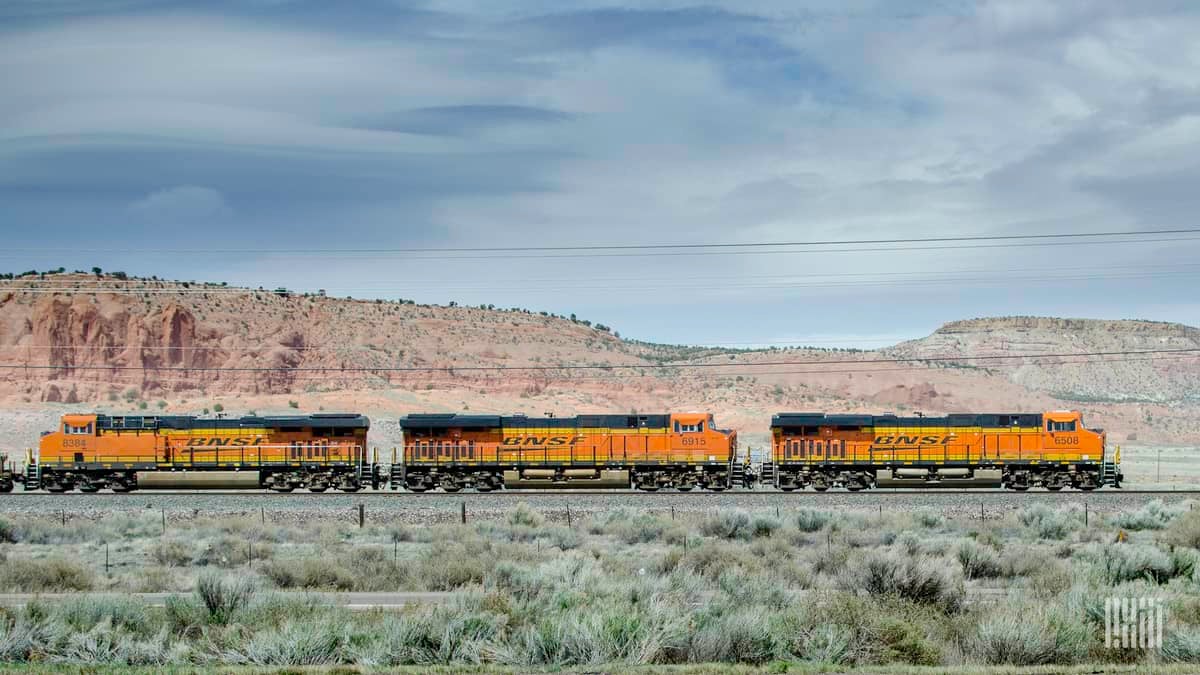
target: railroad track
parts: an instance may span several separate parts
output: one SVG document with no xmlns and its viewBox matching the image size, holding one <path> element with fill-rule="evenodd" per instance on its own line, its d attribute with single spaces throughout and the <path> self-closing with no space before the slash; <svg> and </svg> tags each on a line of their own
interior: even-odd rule
<svg viewBox="0 0 1200 675">
<path fill-rule="evenodd" d="M 122 493 L 103 492 L 87 493 L 78 492 L 54 493 L 39 491 L 0 494 L 0 503 L 9 498 L 33 497 L 134 499 L 154 495 L 180 496 L 187 495 L 263 497 L 286 499 L 299 497 L 316 499 L 355 498 L 387 499 L 392 498 L 501 498 L 508 496 L 566 497 L 571 496 L 622 496 L 635 495 L 649 499 L 661 498 L 716 499 L 732 497 L 748 497 L 796 499 L 818 499 L 833 496 L 858 498 L 945 495 L 996 495 L 1056 497 L 1096 497 L 1130 495 L 1200 495 L 1200 489 L 1109 489 L 1090 491 L 1066 490 L 1059 492 L 1032 490 L 1026 492 L 998 489 L 883 488 L 863 491 L 848 491 L 842 490 L 825 492 L 805 491 L 786 492 L 774 490 L 740 490 L 720 492 L 686 492 L 670 491 L 648 492 L 633 490 L 507 490 L 491 492 L 445 492 L 369 491 L 354 493 L 331 492 L 317 493 L 301 492 L 279 493 L 268 490 L 144 490 Z"/>
</svg>

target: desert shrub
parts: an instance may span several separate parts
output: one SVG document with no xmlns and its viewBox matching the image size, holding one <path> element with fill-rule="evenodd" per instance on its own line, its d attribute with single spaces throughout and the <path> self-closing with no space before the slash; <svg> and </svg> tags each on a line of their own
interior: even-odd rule
<svg viewBox="0 0 1200 675">
<path fill-rule="evenodd" d="M 251 557 L 255 560 L 267 560 L 272 557 L 274 550 L 271 545 L 263 542 L 253 543 L 247 540 L 230 536 L 223 536 L 206 546 L 200 554 L 194 557 L 195 564 L 202 566 L 215 566 L 225 568 L 239 567 L 246 565 L 251 561 Z"/>
<path fill-rule="evenodd" d="M 1200 549 L 1200 511 L 1189 510 L 1174 519 L 1168 526 L 1162 537 L 1165 542 L 1178 546 L 1183 546 L 1195 549 Z"/>
<path fill-rule="evenodd" d="M 1046 564 L 1036 569 L 1032 574 L 1028 575 L 1028 584 L 1035 597 L 1046 599 L 1052 598 L 1070 589 L 1075 579 L 1075 574 L 1070 566 L 1059 561 L 1047 561 Z"/>
<path fill-rule="evenodd" d="M 1026 577 L 1031 576 L 1053 562 L 1054 558 L 1046 553 L 1042 548 L 1035 546 L 1024 546 L 1017 545 L 1006 548 L 1000 555 L 1001 576 L 1008 578 Z"/>
<path fill-rule="evenodd" d="M 54 591 L 91 591 L 95 585 L 94 574 L 91 569 L 64 558 L 54 557 L 36 560 L 10 558 L 0 568 L 0 589 L 19 592 Z"/>
<path fill-rule="evenodd" d="M 910 531 L 905 531 L 894 541 L 898 548 L 910 556 L 914 556 L 921 555 L 924 550 L 924 543 L 921 537 L 914 532 Z"/>
<path fill-rule="evenodd" d="M 1073 514 L 1069 511 L 1052 509 L 1042 504 L 1034 504 L 1022 509 L 1018 514 L 1018 519 L 1021 524 L 1036 532 L 1038 537 L 1043 539 L 1060 540 L 1066 538 L 1069 533 L 1078 527 L 1079 523 Z"/>
<path fill-rule="evenodd" d="M 0 543 L 16 543 L 17 541 L 15 529 L 12 524 L 3 518 L 0 518 Z"/>
<path fill-rule="evenodd" d="M 259 569 L 276 587 L 283 589 L 324 589 L 344 591 L 355 590 L 357 579 L 355 570 L 348 568 L 336 559 L 323 558 L 307 558 L 296 560 L 270 560 Z"/>
<path fill-rule="evenodd" d="M 1168 630 L 1164 636 L 1160 652 L 1161 658 L 1168 663 L 1185 663 L 1194 664 L 1200 662 L 1200 632 L 1194 628 L 1182 628 L 1173 630 Z"/>
<path fill-rule="evenodd" d="M 342 663 L 346 660 L 344 654 L 350 639 L 350 626 L 346 619 L 336 616 L 325 616 L 315 620 L 286 622 L 277 629 L 258 631 L 221 655 L 223 663 L 277 666 L 322 666 Z"/>
<path fill-rule="evenodd" d="M 1058 610 L 1044 604 L 1011 604 L 991 609 L 979 623 L 972 647 L 978 658 L 988 664 L 1026 666 L 1076 663 L 1085 660 L 1094 639 L 1094 632 L 1076 613 Z"/>
<path fill-rule="evenodd" d="M 353 579 L 353 589 L 360 591 L 393 591 L 407 588 L 410 584 L 408 569 L 393 558 L 392 552 L 377 548 L 358 547 L 351 550 L 348 555 L 339 557 L 338 563 L 339 567 L 350 570 L 350 575 Z"/>
<path fill-rule="evenodd" d="M 929 529 L 937 528 L 943 525 L 945 520 L 942 515 L 929 511 L 920 511 L 914 517 L 914 521 L 920 526 Z"/>
<path fill-rule="evenodd" d="M 734 612 L 702 615 L 698 619 L 687 646 L 687 660 L 696 663 L 710 663 L 714 662 L 762 664 L 785 656 L 784 649 L 771 629 L 767 612 L 762 607 L 748 607 Z"/>
<path fill-rule="evenodd" d="M 1091 560 L 1108 584 L 1113 585 L 1136 580 L 1146 580 L 1161 584 L 1172 577 L 1175 569 L 1171 556 L 1155 546 L 1135 544 L 1105 544 L 1090 546 L 1080 554 L 1086 559 Z"/>
<path fill-rule="evenodd" d="M 847 591 L 865 590 L 870 595 L 880 597 L 895 596 L 920 604 L 935 606 L 947 612 L 957 611 L 961 606 L 964 592 L 960 582 L 948 575 L 937 560 L 921 556 L 910 556 L 894 551 L 871 551 L 850 562 L 848 573 L 838 579 L 838 586 Z"/>
<path fill-rule="evenodd" d="M 178 539 L 165 539 L 155 543 L 150 556 L 160 565 L 171 567 L 185 566 L 191 563 L 193 558 L 193 549 L 190 542 Z"/>
<path fill-rule="evenodd" d="M 752 537 L 756 538 L 771 537 L 782 525 L 778 520 L 770 516 L 764 515 L 755 515 L 752 519 L 750 527 Z"/>
<path fill-rule="evenodd" d="M 547 666 L 595 665 L 609 663 L 644 664 L 662 661 L 683 641 L 684 624 L 677 613 L 653 602 L 643 605 L 601 602 L 588 606 L 546 615 L 517 631 L 507 656 L 501 660 L 512 665 Z"/>
<path fill-rule="evenodd" d="M 563 551 L 573 550 L 579 547 L 582 543 L 582 537 L 574 530 L 569 528 L 561 527 L 559 528 L 553 528 L 548 534 L 551 544 Z"/>
<path fill-rule="evenodd" d="M 683 556 L 677 567 L 707 578 L 717 579 L 723 571 L 737 567 L 746 568 L 753 568 L 759 566 L 753 555 L 726 544 L 715 542 L 710 540 L 698 547 L 689 549 Z"/>
<path fill-rule="evenodd" d="M 42 655 L 52 650 L 54 645 L 64 640 L 65 627 L 60 623 L 52 623 L 28 617 L 22 617 L 12 621 L 0 620 L 0 663 L 16 663 L 27 662 L 36 655 Z"/>
<path fill-rule="evenodd" d="M 811 562 L 813 569 L 821 574 L 837 574 L 844 570 L 852 554 L 852 550 L 845 546 L 823 546 L 816 549 Z"/>
<path fill-rule="evenodd" d="M 521 502 L 510 513 L 507 520 L 509 524 L 514 526 L 537 527 L 544 523 L 544 517 L 525 503 Z"/>
<path fill-rule="evenodd" d="M 358 652 L 355 660 L 364 665 L 375 667 L 386 667 L 408 665 L 476 665 L 481 663 L 484 654 L 495 649 L 492 641 L 499 637 L 506 623 L 505 617 L 491 613 L 454 607 L 446 608 L 439 607 L 410 614 L 388 617 L 379 630 L 380 638 L 376 643 Z"/>
<path fill-rule="evenodd" d="M 124 629 L 134 633 L 144 633 L 149 629 L 150 621 L 145 604 L 139 600 L 128 597 L 116 596 L 81 596 L 64 601 L 55 608 L 55 616 L 76 631 L 83 632 L 89 631 L 103 621 L 108 621 L 113 628 Z"/>
<path fill-rule="evenodd" d="M 1177 516 L 1185 510 L 1182 505 L 1168 506 L 1159 498 L 1146 503 L 1136 511 L 1119 513 L 1113 520 L 1113 524 L 1123 529 L 1135 531 L 1144 530 L 1162 530 Z"/>
<path fill-rule="evenodd" d="M 643 513 L 632 517 L 626 520 L 610 523 L 605 530 L 626 544 L 649 543 L 656 541 L 663 537 L 667 525 L 660 519 L 652 515 Z"/>
<path fill-rule="evenodd" d="M 178 573 L 168 568 L 160 566 L 148 566 L 137 570 L 125 584 L 131 591 L 139 593 L 154 593 L 178 590 L 181 577 Z"/>
<path fill-rule="evenodd" d="M 438 542 L 415 562 L 416 573 L 429 591 L 450 591 L 465 586 L 482 582 L 490 566 L 491 558 L 485 558 L 482 551 L 474 551 L 466 547 L 442 542 Z"/>
<path fill-rule="evenodd" d="M 1000 576 L 1001 572 L 1000 558 L 994 549 L 979 544 L 971 540 L 963 540 L 956 551 L 956 556 L 963 570 L 964 576 L 968 579 L 991 578 Z"/>
<path fill-rule="evenodd" d="M 172 643 L 165 628 L 146 640 L 113 626 L 106 618 L 87 631 L 69 634 L 57 648 L 49 660 L 77 664 L 148 666 L 160 666 L 186 659 L 189 651 L 186 645 Z"/>
<path fill-rule="evenodd" d="M 882 618 L 877 629 L 880 643 L 884 646 L 883 662 L 901 662 L 916 665 L 940 665 L 943 653 L 922 631 L 920 623 L 907 620 L 901 617 L 888 615 Z"/>
<path fill-rule="evenodd" d="M 706 536 L 727 539 L 736 539 L 747 540 L 751 539 L 753 533 L 750 515 L 744 511 L 736 510 L 724 510 L 707 517 L 701 521 L 699 528 L 702 534 Z"/>
<path fill-rule="evenodd" d="M 832 515 L 828 512 L 809 509 L 801 509 L 796 516 L 796 523 L 797 527 L 800 531 L 810 533 L 819 531 L 825 527 L 832 519 Z"/>
<path fill-rule="evenodd" d="M 244 577 L 225 578 L 214 573 L 207 573 L 200 576 L 196 583 L 195 594 L 207 612 L 207 619 L 209 623 L 222 625 L 227 624 L 236 612 L 246 607 L 254 596 L 255 589 L 252 583 Z"/>
</svg>

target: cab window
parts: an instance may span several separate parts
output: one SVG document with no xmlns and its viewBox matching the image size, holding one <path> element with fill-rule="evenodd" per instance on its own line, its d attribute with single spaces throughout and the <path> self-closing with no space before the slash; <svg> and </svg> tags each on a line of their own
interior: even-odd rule
<svg viewBox="0 0 1200 675">
<path fill-rule="evenodd" d="M 703 431 L 703 422 L 696 424 L 680 424 L 677 420 L 675 423 L 675 433 L 689 433 Z"/>
<path fill-rule="evenodd" d="M 1048 421 L 1048 431 L 1055 432 L 1072 432 L 1077 430 L 1076 420 L 1066 421 L 1052 421 Z"/>
<path fill-rule="evenodd" d="M 64 424 L 64 433 L 68 435 L 90 435 L 92 432 L 92 425 L 90 422 L 88 425 L 76 426 L 69 424 Z"/>
</svg>

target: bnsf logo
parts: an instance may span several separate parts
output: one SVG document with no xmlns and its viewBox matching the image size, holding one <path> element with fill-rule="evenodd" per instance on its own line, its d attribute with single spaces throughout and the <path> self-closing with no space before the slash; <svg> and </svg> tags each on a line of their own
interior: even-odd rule
<svg viewBox="0 0 1200 675">
<path fill-rule="evenodd" d="M 877 436 L 874 441 L 874 445 L 947 445 L 957 437 L 953 434 L 947 434 L 945 435 L 907 436 L 903 435 L 887 435 Z"/>
<path fill-rule="evenodd" d="M 244 447 L 258 445 L 262 439 L 257 437 L 197 437 L 188 439 L 186 447 Z"/>
<path fill-rule="evenodd" d="M 583 440 L 583 436 L 549 436 L 545 437 L 533 436 L 517 436 L 513 437 L 505 437 L 501 445 L 508 446 L 541 447 L 544 446 L 563 446 L 574 445 Z"/>
</svg>

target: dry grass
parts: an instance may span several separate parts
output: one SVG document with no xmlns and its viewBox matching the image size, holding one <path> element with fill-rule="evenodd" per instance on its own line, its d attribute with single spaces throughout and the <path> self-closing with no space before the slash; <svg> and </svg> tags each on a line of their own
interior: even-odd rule
<svg viewBox="0 0 1200 675">
<path fill-rule="evenodd" d="M 104 575 L 94 533 L 80 539 L 78 528 L 9 518 L 5 526 L 17 541 L 0 545 L 0 582 L 12 590 L 125 590 L 180 585 L 191 590 L 154 609 L 132 599 L 87 597 L 68 603 L 0 610 L 0 661 L 122 666 L 194 663 L 210 666 L 416 668 L 579 669 L 621 671 L 646 665 L 715 663 L 780 669 L 933 666 L 964 670 L 995 664 L 1016 668 L 1110 662 L 1189 663 L 1200 661 L 1200 554 L 1187 546 L 1197 527 L 1194 517 L 1175 508 L 1163 528 L 1138 528 L 1127 542 L 1114 543 L 1123 518 L 1095 518 L 1086 529 L 1076 512 L 1029 508 L 984 524 L 933 514 L 876 518 L 821 511 L 782 514 L 741 511 L 675 519 L 630 510 L 565 526 L 523 507 L 497 521 L 427 527 L 357 527 L 328 524 L 266 529 L 252 520 L 179 524 L 163 538 L 136 518 L 115 525 L 108 533 L 118 569 Z M 1167 644 L 1160 654 L 1129 654 L 1102 650 L 1103 597 L 1164 596 L 1171 610 Z M 452 603 L 398 612 L 349 612 L 296 590 L 370 591 L 452 591 Z M 1163 511 L 1149 506 L 1129 518 L 1156 522 Z"/>
</svg>

